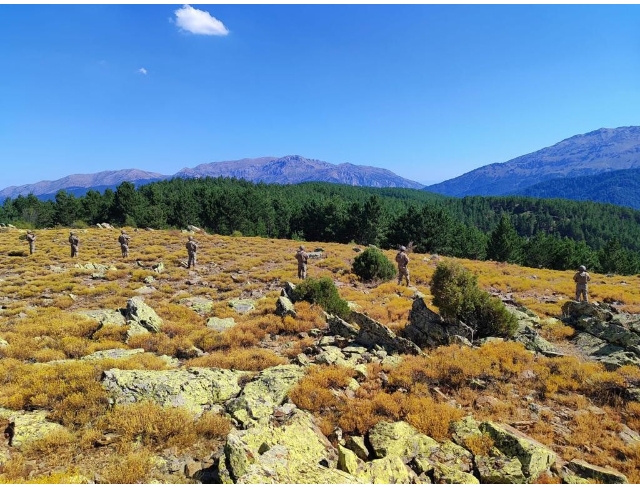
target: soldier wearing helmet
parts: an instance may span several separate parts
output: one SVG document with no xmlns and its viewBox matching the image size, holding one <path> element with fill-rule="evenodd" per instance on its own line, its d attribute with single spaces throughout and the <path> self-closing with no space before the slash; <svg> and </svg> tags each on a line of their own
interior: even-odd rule
<svg viewBox="0 0 640 487">
<path fill-rule="evenodd" d="M 77 235 L 76 235 L 74 231 L 70 231 L 69 241 L 71 249 L 71 257 L 78 257 L 79 239 Z"/>
<path fill-rule="evenodd" d="M 192 264 L 195 270 L 196 264 L 196 254 L 198 246 L 197 242 L 194 240 L 193 236 L 189 236 L 186 244 L 186 248 L 188 252 L 188 259 L 187 268 L 191 268 Z"/>
<path fill-rule="evenodd" d="M 121 234 L 118 239 L 118 243 L 119 242 L 121 247 L 122 257 L 128 257 L 128 253 L 130 236 L 128 235 L 124 229 L 122 231 L 121 229 Z"/>
<path fill-rule="evenodd" d="M 408 267 L 409 259 L 406 253 L 407 249 L 405 246 L 400 246 L 399 251 L 397 254 L 395 259 L 397 263 L 398 269 L 398 284 L 400 285 L 404 276 L 408 287 L 410 284 L 409 274 Z"/>
<path fill-rule="evenodd" d="M 584 265 L 580 265 L 576 273 L 573 278 L 574 282 L 576 282 L 576 301 L 580 301 L 580 297 L 582 296 L 584 302 L 588 302 L 588 281 L 590 281 L 590 276 L 588 272 L 586 272 L 586 268 Z"/>
<path fill-rule="evenodd" d="M 298 278 L 302 279 L 306 279 L 307 273 L 307 268 L 308 254 L 304 250 L 304 246 L 301 244 L 297 252 L 296 251 L 295 257 L 298 263 Z"/>
</svg>

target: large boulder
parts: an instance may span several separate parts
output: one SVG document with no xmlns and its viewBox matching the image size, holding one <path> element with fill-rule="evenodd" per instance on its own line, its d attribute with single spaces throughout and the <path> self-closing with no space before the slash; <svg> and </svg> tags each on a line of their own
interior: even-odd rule
<svg viewBox="0 0 640 487">
<path fill-rule="evenodd" d="M 443 464 L 439 464 L 434 467 L 433 475 L 435 483 L 444 484 L 480 484 L 479 480 L 473 475 L 469 473 L 461 471 L 453 467 Z"/>
<path fill-rule="evenodd" d="M 371 447 L 373 456 L 377 458 L 383 458 L 389 456 L 394 456 L 403 458 L 407 463 L 420 454 L 430 454 L 432 449 L 439 446 L 438 442 L 426 435 L 420 433 L 413 427 L 404 421 L 394 422 L 392 423 L 383 421 L 378 423 L 369 430 L 368 437 Z"/>
<path fill-rule="evenodd" d="M 557 457 L 555 453 L 543 445 L 532 438 L 522 433 L 509 425 L 488 421 L 480 424 L 480 431 L 487 433 L 491 436 L 497 449 L 504 455 L 511 458 L 517 458 L 520 462 L 522 466 L 522 472 L 528 482 L 534 480 L 541 474 L 547 471 L 555 462 Z"/>
<path fill-rule="evenodd" d="M 267 423 L 253 426 L 245 430 L 234 430 L 228 435 L 224 450 L 225 458 L 232 478 L 238 483 L 276 483 L 299 484 L 334 483 L 358 483 L 356 478 L 336 468 L 337 462 L 337 452 L 315 424 L 312 417 L 309 413 L 296 409 L 282 425 L 276 426 Z"/>
<path fill-rule="evenodd" d="M 85 356 L 81 357 L 81 360 L 91 361 L 91 360 L 114 359 L 124 359 L 140 354 L 145 353 L 145 350 L 142 348 L 138 348 L 134 349 L 111 349 L 98 351 Z"/>
<path fill-rule="evenodd" d="M 624 365 L 633 365 L 640 366 L 640 357 L 633 352 L 622 347 L 611 344 L 602 339 L 585 332 L 580 332 L 572 339 L 572 343 L 580 350 L 592 360 L 599 361 L 609 370 L 614 370 Z"/>
<path fill-rule="evenodd" d="M 359 331 L 355 341 L 369 347 L 377 345 L 383 348 L 390 353 L 422 355 L 420 347 L 411 341 L 398 336 L 386 326 L 357 311 L 352 311 L 351 316 L 353 320 L 359 327 Z"/>
<path fill-rule="evenodd" d="M 95 320 L 102 326 L 110 324 L 121 326 L 124 326 L 126 323 L 125 317 L 120 310 L 114 310 L 107 309 L 103 310 L 97 310 L 79 311 L 78 314 L 88 317 Z"/>
<path fill-rule="evenodd" d="M 162 325 L 162 320 L 153 309 L 144 302 L 143 298 L 139 297 L 132 297 L 127 302 L 127 306 L 124 313 L 129 323 L 132 322 L 153 333 L 158 333 Z"/>
<path fill-rule="evenodd" d="M 363 465 L 355 474 L 358 480 L 363 483 L 372 484 L 413 484 L 417 483 L 417 475 L 406 465 L 401 457 L 395 456 L 387 456 L 383 458 L 373 460 Z"/>
<path fill-rule="evenodd" d="M 424 300 L 424 296 L 418 292 L 414 298 L 412 306 L 409 315 L 409 322 L 406 327 L 402 330 L 402 336 L 422 347 L 433 347 L 449 344 L 454 336 L 458 336 L 473 341 L 473 329 L 461 322 L 447 322 L 439 315 L 428 308 Z"/>
<path fill-rule="evenodd" d="M 283 403 L 289 391 L 305 374 L 305 367 L 291 364 L 272 367 L 264 370 L 253 380 L 247 383 L 239 396 L 229 401 L 226 406 L 230 414 L 241 423 L 247 425 L 267 421 L 275 408 Z"/>
<path fill-rule="evenodd" d="M 358 327 L 348 322 L 337 316 L 325 313 L 325 317 L 329 328 L 329 332 L 333 335 L 341 336 L 345 338 L 352 339 L 357 336 L 359 331 Z"/>
<path fill-rule="evenodd" d="M 245 314 L 255 309 L 255 301 L 250 299 L 234 299 L 229 301 L 229 306 L 233 308 L 237 313 Z"/>
<path fill-rule="evenodd" d="M 475 462 L 481 483 L 498 484 L 522 484 L 526 483 L 526 478 L 522 471 L 522 465 L 518 458 L 510 458 L 502 455 L 496 456 L 479 456 L 475 456 Z"/>
<path fill-rule="evenodd" d="M 599 467 L 582 460 L 575 459 L 566 464 L 566 468 L 574 472 L 578 476 L 585 479 L 594 480 L 606 484 L 627 484 L 628 480 L 626 476 L 614 469 Z"/>
<path fill-rule="evenodd" d="M 163 406 L 183 407 L 199 415 L 213 404 L 222 404 L 240 393 L 241 388 L 238 381 L 246 372 L 211 368 L 194 368 L 161 371 L 147 370 L 130 370 L 110 369 L 103 373 L 102 384 L 112 396 L 112 402 L 116 404 L 131 403 L 147 400 L 153 401 Z"/>
</svg>

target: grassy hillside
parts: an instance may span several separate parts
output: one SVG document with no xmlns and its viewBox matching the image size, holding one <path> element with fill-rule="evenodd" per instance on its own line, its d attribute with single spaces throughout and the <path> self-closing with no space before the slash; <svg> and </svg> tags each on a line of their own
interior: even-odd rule
<svg viewBox="0 0 640 487">
<path fill-rule="evenodd" d="M 29 480 L 41 483 L 72 482 L 83 477 L 113 483 L 162 481 L 181 484 L 189 480 L 181 473 L 167 474 L 160 465 L 176 454 L 202 459 L 221 446 L 231 425 L 225 417 L 210 412 L 196 419 L 180 408 L 164 408 L 148 403 L 111 407 L 100 381 L 102 372 L 112 368 L 158 370 L 192 366 L 256 371 L 289 361 L 314 342 L 312 330 L 327 327 L 320 308 L 303 302 L 296 303 L 297 318 L 276 316 L 275 303 L 286 280 L 297 283 L 295 254 L 299 241 L 199 234 L 198 270 L 188 270 L 180 264 L 186 261 L 186 234 L 176 231 L 131 231 L 130 258 L 122 259 L 117 241 L 118 230 L 92 229 L 78 231 L 80 242 L 79 258 L 70 258 L 67 229 L 38 230 L 35 255 L 30 256 L 21 230 L 0 231 L 0 339 L 7 341 L 0 349 L 0 409 L 44 411 L 50 421 L 66 426 L 66 431 L 52 433 L 18 451 L 4 443 L 0 448 L 0 481 L 17 483 Z M 613 385 L 640 380 L 638 367 L 626 366 L 608 373 L 598 364 L 582 362 L 578 357 L 549 358 L 535 356 L 516 343 L 496 343 L 473 349 L 453 345 L 428 351 L 428 357 L 406 357 L 395 369 L 369 363 L 369 375 L 353 398 L 321 393 L 313 404 L 303 402 L 309 391 L 324 389 L 336 366 L 315 366 L 290 396 L 299 406 L 311 410 L 332 442 L 336 425 L 347 435 L 364 432 L 379 420 L 406 420 L 419 430 L 440 439 L 448 437 L 448 421 L 469 413 L 480 419 L 495 419 L 516 425 L 566 459 L 580 458 L 599 465 L 610 465 L 626 474 L 631 482 L 640 482 L 640 445 L 628 446 L 617 436 L 622 424 L 640 431 L 640 403 L 622 401 L 612 392 Z M 309 277 L 331 277 L 342 297 L 397 332 L 405 326 L 415 290 L 425 294 L 430 304 L 429 282 L 440 257 L 413 253 L 409 267 L 415 289 L 389 282 L 376 285 L 360 283 L 350 271 L 355 252 L 352 245 L 306 242 L 307 250 L 322 246 L 325 258 L 309 260 Z M 573 272 L 533 269 L 506 264 L 459 259 L 462 264 L 478 274 L 481 288 L 506 295 L 544 317 L 558 316 L 562 303 L 574 295 Z M 164 321 L 161 333 L 133 336 L 126 345 L 122 327 L 106 325 L 98 330 L 95 320 L 81 316 L 78 311 L 123 308 L 130 297 L 141 295 Z M 593 274 L 590 294 L 594 300 L 617 302 L 624 311 L 640 313 L 640 276 L 609 277 Z M 571 351 L 566 340 L 574 331 L 556 320 L 547 320 L 541 334 Z M 126 359 L 78 360 L 93 352 L 116 348 L 143 348 L 146 352 Z M 235 327 L 220 333 L 207 327 L 207 319 L 234 317 Z M 240 315 L 229 306 L 230 299 L 254 299 L 256 310 Z M 532 421 L 527 395 L 545 408 L 545 421 Z M 191 306 L 199 297 L 213 302 L 210 311 L 198 312 Z M 116 268 L 104 272 L 74 267 L 88 262 Z M 475 378 L 486 383 L 482 391 L 472 384 Z M 158 274 L 152 267 L 162 261 L 165 269 Z M 199 357 L 191 353 L 194 346 L 206 353 Z M 389 378 L 384 384 L 378 377 L 383 370 Z M 180 359 L 171 363 L 163 355 Z M 384 251 L 391 260 L 396 252 Z"/>
</svg>

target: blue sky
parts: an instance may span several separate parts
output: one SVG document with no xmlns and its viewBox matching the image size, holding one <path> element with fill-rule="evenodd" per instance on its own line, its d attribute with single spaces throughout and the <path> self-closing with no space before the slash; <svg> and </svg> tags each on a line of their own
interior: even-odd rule
<svg viewBox="0 0 640 487">
<path fill-rule="evenodd" d="M 60 178 L 69 174 L 133 168 L 168 174 L 206 162 L 296 154 L 337 164 L 344 162 L 388 168 L 401 176 L 425 183 L 446 180 L 487 164 L 504 161 L 546 147 L 568 137 L 603 127 L 640 125 L 640 5 L 195 5 L 0 5 L 0 188 Z"/>
</svg>

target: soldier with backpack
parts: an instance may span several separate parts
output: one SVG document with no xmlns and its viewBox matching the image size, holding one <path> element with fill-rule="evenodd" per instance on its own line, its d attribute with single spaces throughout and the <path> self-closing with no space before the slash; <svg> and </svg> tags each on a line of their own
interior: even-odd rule
<svg viewBox="0 0 640 487">
<path fill-rule="evenodd" d="M 128 250 L 129 242 L 130 238 L 128 234 L 126 234 L 125 230 L 121 230 L 121 234 L 118 239 L 118 241 L 120 244 L 122 253 L 122 257 L 128 257 Z"/>
<path fill-rule="evenodd" d="M 196 264 L 196 254 L 198 246 L 197 242 L 194 240 L 193 236 L 189 236 L 186 244 L 186 248 L 188 252 L 188 259 L 187 268 L 191 268 L 192 264 L 195 270 Z"/>
</svg>

